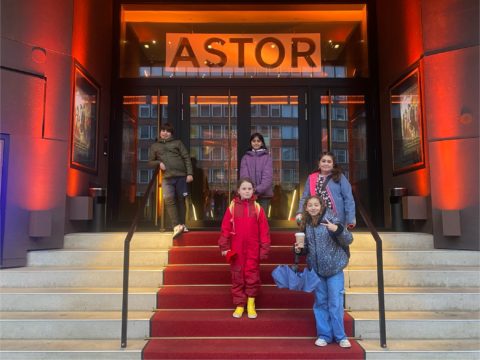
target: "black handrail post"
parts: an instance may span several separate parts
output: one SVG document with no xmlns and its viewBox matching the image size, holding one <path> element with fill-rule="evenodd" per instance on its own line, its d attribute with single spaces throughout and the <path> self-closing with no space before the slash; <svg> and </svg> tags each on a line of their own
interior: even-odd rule
<svg viewBox="0 0 480 360">
<path fill-rule="evenodd" d="M 356 204 L 364 221 L 366 224 L 376 243 L 377 274 L 378 299 L 379 305 L 379 321 L 380 341 L 380 345 L 383 349 L 387 347 L 386 338 L 385 305 L 384 296 L 384 287 L 383 264 L 383 254 L 382 241 L 375 227 L 370 219 L 367 214 L 366 211 L 355 192 L 353 192 Z"/>
<path fill-rule="evenodd" d="M 128 234 L 124 245 L 124 257 L 123 280 L 123 285 L 122 308 L 122 317 L 121 340 L 121 347 L 124 348 L 127 346 L 127 331 L 128 309 L 128 295 L 129 273 L 129 261 L 130 241 L 127 242 Z"/>
<path fill-rule="evenodd" d="M 159 166 L 157 166 L 155 171 L 150 181 L 138 207 L 136 214 L 125 239 L 124 246 L 124 254 L 123 277 L 122 313 L 121 338 L 121 347 L 124 348 L 127 346 L 128 303 L 129 272 L 129 266 L 130 244 L 132 238 L 135 231 L 142 212 L 146 204 L 147 199 L 150 193 L 159 171 Z"/>
<path fill-rule="evenodd" d="M 376 247 L 377 251 L 376 250 L 377 260 L 377 282 L 382 285 L 378 287 L 378 292 L 379 314 L 380 341 L 381 348 L 387 348 L 386 339 L 386 328 L 385 311 L 384 288 L 383 263 L 383 256 L 382 241 L 376 243 Z"/>
</svg>

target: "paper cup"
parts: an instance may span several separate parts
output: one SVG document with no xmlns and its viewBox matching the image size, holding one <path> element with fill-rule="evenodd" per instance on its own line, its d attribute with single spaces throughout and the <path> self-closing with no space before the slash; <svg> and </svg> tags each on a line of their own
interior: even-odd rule
<svg viewBox="0 0 480 360">
<path fill-rule="evenodd" d="M 296 243 L 295 241 L 296 247 L 300 248 L 304 248 L 305 240 L 305 233 L 301 232 L 296 232 L 295 235 Z"/>
</svg>

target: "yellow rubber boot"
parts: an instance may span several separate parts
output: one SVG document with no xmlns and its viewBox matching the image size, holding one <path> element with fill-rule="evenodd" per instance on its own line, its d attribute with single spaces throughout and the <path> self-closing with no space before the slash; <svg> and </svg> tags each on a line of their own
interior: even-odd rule
<svg viewBox="0 0 480 360">
<path fill-rule="evenodd" d="M 248 298 L 247 307 L 247 312 L 248 318 L 253 319 L 257 318 L 257 314 L 255 308 L 255 298 L 251 297 Z"/>
<path fill-rule="evenodd" d="M 243 314 L 244 310 L 244 307 L 242 306 L 237 306 L 235 310 L 232 315 L 235 318 L 241 318 Z"/>
</svg>

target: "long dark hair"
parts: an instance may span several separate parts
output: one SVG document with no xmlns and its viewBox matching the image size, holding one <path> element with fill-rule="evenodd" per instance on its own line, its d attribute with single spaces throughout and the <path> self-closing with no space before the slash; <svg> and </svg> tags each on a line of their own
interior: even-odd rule
<svg viewBox="0 0 480 360">
<path fill-rule="evenodd" d="M 332 174 L 332 178 L 335 182 L 339 182 L 342 174 L 342 170 L 340 166 L 338 164 L 335 155 L 331 152 L 327 151 L 323 151 L 319 156 L 317 163 L 318 168 L 318 164 L 323 157 L 325 156 L 329 156 L 332 158 L 333 164 Z M 322 170 L 318 169 L 313 172 L 319 172 Z"/>
<path fill-rule="evenodd" d="M 256 132 L 251 135 L 249 142 L 249 146 L 248 150 L 253 150 L 251 143 L 254 138 L 258 138 L 262 143 L 261 149 L 267 149 L 265 143 L 263 135 L 259 134 L 261 133 Z"/>
</svg>

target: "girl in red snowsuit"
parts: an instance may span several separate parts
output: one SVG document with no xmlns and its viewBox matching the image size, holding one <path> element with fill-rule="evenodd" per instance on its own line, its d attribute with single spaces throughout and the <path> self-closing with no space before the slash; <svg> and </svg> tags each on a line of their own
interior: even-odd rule
<svg viewBox="0 0 480 360">
<path fill-rule="evenodd" d="M 233 302 L 236 307 L 232 317 L 241 318 L 247 303 L 247 313 L 249 318 L 256 318 L 257 314 L 255 310 L 255 299 L 260 287 L 260 276 L 259 261 L 267 258 L 270 245 L 270 238 L 268 222 L 263 209 L 255 202 L 253 181 L 247 178 L 243 178 L 238 182 L 237 195 L 226 211 L 222 223 L 219 244 L 222 255 L 227 257 L 231 265 L 232 289 Z"/>
</svg>

